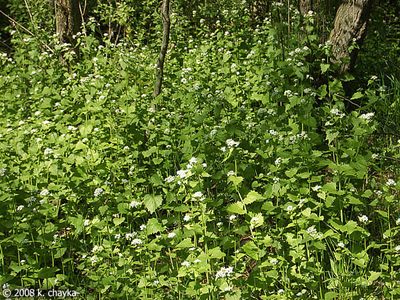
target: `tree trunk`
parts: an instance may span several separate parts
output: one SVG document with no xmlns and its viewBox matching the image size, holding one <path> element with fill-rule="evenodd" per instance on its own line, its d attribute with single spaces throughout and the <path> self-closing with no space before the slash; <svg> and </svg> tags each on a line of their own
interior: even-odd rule
<svg viewBox="0 0 400 300">
<path fill-rule="evenodd" d="M 302 15 L 306 15 L 309 11 L 313 10 L 313 1 L 311 0 L 300 0 L 299 3 L 299 8 Z"/>
<path fill-rule="evenodd" d="M 362 45 L 365 35 L 371 8 L 373 0 L 345 0 L 339 7 L 337 11 L 334 23 L 334 27 L 330 35 L 330 41 L 332 45 L 333 62 L 338 62 L 342 63 L 340 70 L 340 74 L 351 71 L 354 67 L 358 52 L 358 48 Z M 355 48 L 353 43 L 356 43 Z"/>
<path fill-rule="evenodd" d="M 163 79 L 165 57 L 167 52 L 169 42 L 170 30 L 170 19 L 169 12 L 170 0 L 163 0 L 162 7 L 162 13 L 161 11 L 163 22 L 163 33 L 162 44 L 156 68 L 156 81 L 153 95 L 158 96 L 161 92 L 162 83 Z"/>
<path fill-rule="evenodd" d="M 56 32 L 58 35 L 60 43 L 69 43 L 73 44 L 73 36 L 80 30 L 81 24 L 81 18 L 79 6 L 79 0 L 55 0 Z"/>
</svg>

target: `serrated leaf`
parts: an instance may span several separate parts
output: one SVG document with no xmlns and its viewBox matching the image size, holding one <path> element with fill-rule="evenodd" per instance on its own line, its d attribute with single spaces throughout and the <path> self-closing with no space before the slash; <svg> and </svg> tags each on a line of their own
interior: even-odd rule
<svg viewBox="0 0 400 300">
<path fill-rule="evenodd" d="M 364 96 L 361 92 L 358 92 L 354 93 L 351 99 L 351 100 L 355 100 L 363 97 Z"/>
<path fill-rule="evenodd" d="M 194 247 L 194 244 L 192 243 L 191 238 L 187 238 L 183 240 L 178 244 L 177 243 L 176 248 L 189 248 Z"/>
<path fill-rule="evenodd" d="M 336 183 L 334 182 L 330 182 L 323 185 L 321 189 L 326 192 L 331 193 L 335 193 L 336 191 Z"/>
<path fill-rule="evenodd" d="M 148 194 L 144 196 L 144 198 L 143 202 L 146 208 L 150 213 L 154 213 L 159 206 L 161 206 L 163 200 L 161 195 L 152 195 Z"/>
<path fill-rule="evenodd" d="M 330 64 L 322 64 L 320 65 L 321 71 L 323 74 L 326 73 L 330 66 Z"/>
<path fill-rule="evenodd" d="M 234 184 L 232 185 L 238 186 L 244 179 L 243 177 L 239 176 L 229 176 L 228 178 L 228 182 L 232 182 Z"/>
<path fill-rule="evenodd" d="M 164 228 L 160 222 L 156 219 L 154 218 L 150 218 L 152 219 L 149 219 L 146 226 L 146 230 L 148 235 L 153 234 L 158 232 L 162 232 L 164 229 Z"/>
<path fill-rule="evenodd" d="M 78 214 L 78 216 L 76 217 L 68 217 L 69 222 L 75 227 L 77 235 L 83 231 L 84 225 L 84 220 L 82 215 Z"/>
<path fill-rule="evenodd" d="M 210 258 L 213 258 L 220 259 L 226 256 L 226 254 L 225 253 L 221 251 L 220 247 L 216 247 L 214 248 L 213 248 L 209 250 L 208 249 L 208 254 Z"/>
<path fill-rule="evenodd" d="M 250 204 L 256 201 L 264 199 L 262 198 L 264 197 L 257 192 L 255 191 L 250 191 L 244 199 L 243 201 L 245 205 Z"/>
<path fill-rule="evenodd" d="M 259 258 L 259 254 L 260 250 L 253 241 L 248 241 L 243 247 L 243 251 L 250 257 L 256 260 L 260 259 Z"/>
<path fill-rule="evenodd" d="M 115 218 L 114 217 L 113 222 L 115 226 L 119 226 L 121 224 L 125 221 L 125 217 L 120 217 L 122 218 Z"/>
<path fill-rule="evenodd" d="M 228 205 L 227 210 L 228 212 L 236 214 L 245 214 L 246 212 L 244 208 L 244 204 L 241 202 L 238 202 Z"/>
<path fill-rule="evenodd" d="M 85 137 L 92 132 L 93 128 L 94 127 L 90 124 L 84 124 L 86 125 L 81 125 L 79 128 L 79 130 L 82 136 Z"/>
</svg>

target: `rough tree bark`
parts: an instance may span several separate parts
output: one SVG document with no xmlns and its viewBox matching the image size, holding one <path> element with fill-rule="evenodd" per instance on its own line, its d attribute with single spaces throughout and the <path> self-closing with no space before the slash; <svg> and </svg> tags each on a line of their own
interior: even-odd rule
<svg viewBox="0 0 400 300">
<path fill-rule="evenodd" d="M 358 48 L 362 45 L 365 35 L 373 0 L 344 0 L 338 9 L 335 17 L 334 26 L 329 39 L 332 45 L 333 62 L 341 62 L 340 74 L 342 74 L 352 70 L 354 67 L 358 52 Z M 357 44 L 357 47 L 351 47 L 354 42 Z"/>
<path fill-rule="evenodd" d="M 73 44 L 73 36 L 80 30 L 81 24 L 81 18 L 79 6 L 79 0 L 55 0 L 54 4 L 55 4 L 56 29 L 60 42 L 65 43 L 69 43 Z"/>
<path fill-rule="evenodd" d="M 306 15 L 310 10 L 314 10 L 313 7 L 314 6 L 313 3 L 315 1 L 311 0 L 299 0 L 299 8 L 302 15 Z"/>
<path fill-rule="evenodd" d="M 164 67 L 164 63 L 166 55 L 168 48 L 170 32 L 170 11 L 169 13 L 170 1 L 168 0 L 163 0 L 162 5 L 162 11 L 161 11 L 163 23 L 163 33 L 161 49 L 157 63 L 156 70 L 156 81 L 154 90 L 153 95 L 158 96 L 161 92 L 162 83 L 163 79 Z"/>
</svg>

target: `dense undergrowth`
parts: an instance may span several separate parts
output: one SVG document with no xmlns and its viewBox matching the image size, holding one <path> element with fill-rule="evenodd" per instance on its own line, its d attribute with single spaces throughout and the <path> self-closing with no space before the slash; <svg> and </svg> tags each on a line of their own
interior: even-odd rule
<svg viewBox="0 0 400 300">
<path fill-rule="evenodd" d="M 235 32 L 217 29 L 211 33 L 202 33 L 207 38 L 186 41 L 176 38 L 168 58 L 163 94 L 156 98 L 152 97 L 157 48 L 126 42 L 113 44 L 106 35 L 100 40 L 90 35 L 78 34 L 79 56 L 68 46 L 49 41 L 47 50 L 39 38 L 14 33 L 15 53 L 1 55 L 0 102 L 0 242 L 1 284 L 13 288 L 22 287 L 74 289 L 85 299 L 393 299 L 399 298 L 400 224 L 398 170 L 400 140 L 395 136 L 382 136 L 385 112 L 398 119 L 400 112 L 389 105 L 399 105 L 399 82 L 395 77 L 385 86 L 380 78 L 366 74 L 364 87 L 348 97 L 340 80 L 332 77 L 328 44 L 319 45 L 310 25 L 303 42 L 296 42 L 300 32 L 283 49 L 278 30 L 266 20 L 255 31 L 237 27 Z M 61 51 L 69 62 L 69 69 L 59 64 Z M 326 83 L 316 87 L 314 76 L 322 76 Z M 349 101 L 358 104 L 347 110 Z"/>
</svg>

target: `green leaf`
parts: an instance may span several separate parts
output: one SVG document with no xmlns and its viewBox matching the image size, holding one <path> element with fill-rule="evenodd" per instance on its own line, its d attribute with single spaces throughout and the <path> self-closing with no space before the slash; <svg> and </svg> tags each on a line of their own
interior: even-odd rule
<svg viewBox="0 0 400 300">
<path fill-rule="evenodd" d="M 53 277 L 55 274 L 59 269 L 55 267 L 45 267 L 40 270 L 37 275 L 38 277 L 39 278 L 43 278 L 41 279 Z"/>
<path fill-rule="evenodd" d="M 120 217 L 122 218 L 115 218 L 114 217 L 113 222 L 115 226 L 119 226 L 121 224 L 125 221 L 125 217 Z"/>
<path fill-rule="evenodd" d="M 164 228 L 160 222 L 156 219 L 154 218 L 150 218 L 152 219 L 149 219 L 146 226 L 146 230 L 148 235 L 153 234 L 158 232 L 162 232 L 164 229 Z"/>
<path fill-rule="evenodd" d="M 376 280 L 381 276 L 381 272 L 376 272 L 372 271 L 371 270 L 370 275 L 368 278 L 368 282 L 371 283 Z"/>
<path fill-rule="evenodd" d="M 75 227 L 77 235 L 83 231 L 84 225 L 84 220 L 82 215 L 78 214 L 78 216 L 76 217 L 68 217 L 69 222 Z"/>
<path fill-rule="evenodd" d="M 255 191 L 250 191 L 244 199 L 244 201 L 243 199 L 244 204 L 250 204 L 256 201 L 264 199 L 262 198 L 264 197 L 257 192 Z"/>
<path fill-rule="evenodd" d="M 126 213 L 129 209 L 129 204 L 127 203 L 119 203 L 117 206 L 118 212 L 122 214 Z"/>
<path fill-rule="evenodd" d="M 156 195 L 158 196 L 147 194 L 144 196 L 144 200 L 143 202 L 145 206 L 150 213 L 154 213 L 159 206 L 161 206 L 163 200 L 161 195 Z"/>
<path fill-rule="evenodd" d="M 208 250 L 208 254 L 210 258 L 213 258 L 220 259 L 226 256 L 226 254 L 221 251 L 220 247 L 214 247 L 216 248 L 211 248 L 213 249 Z"/>
<path fill-rule="evenodd" d="M 326 292 L 324 297 L 325 299 L 326 300 L 332 300 L 337 299 L 338 293 L 331 291 L 327 292 Z"/>
<path fill-rule="evenodd" d="M 364 96 L 361 92 L 358 92 L 354 93 L 351 99 L 351 100 L 355 100 L 363 97 Z"/>
<path fill-rule="evenodd" d="M 244 204 L 241 202 L 238 202 L 228 205 L 227 210 L 228 212 L 236 214 L 245 214 L 246 212 L 244 208 Z"/>
<path fill-rule="evenodd" d="M 86 146 L 82 141 L 79 141 L 75 146 L 75 150 L 80 150 L 88 148 L 87 144 Z"/>
<path fill-rule="evenodd" d="M 85 137 L 92 132 L 93 128 L 94 127 L 90 124 L 84 124 L 86 125 L 81 125 L 79 129 L 80 132 L 83 137 Z"/>
<path fill-rule="evenodd" d="M 327 71 L 330 67 L 330 64 L 322 64 L 320 65 L 321 69 L 321 70 L 323 74 L 327 72 Z"/>
<path fill-rule="evenodd" d="M 260 250 L 253 241 L 249 241 L 243 246 L 243 250 L 247 255 L 256 260 L 259 260 L 260 256 Z"/>
<path fill-rule="evenodd" d="M 190 248 L 194 247 L 194 245 L 191 240 L 191 238 L 187 238 L 183 240 L 178 244 L 177 243 L 176 248 Z"/>
<path fill-rule="evenodd" d="M 323 185 L 321 189 L 326 192 L 331 193 L 335 193 L 336 191 L 336 183 L 334 182 L 330 182 Z"/>
<path fill-rule="evenodd" d="M 298 168 L 294 168 L 290 169 L 286 171 L 285 170 L 285 175 L 290 178 L 292 178 L 295 174 L 296 176 L 296 174 L 298 170 Z"/>
<path fill-rule="evenodd" d="M 243 177 L 239 176 L 229 176 L 228 178 L 228 182 L 232 182 L 234 186 L 238 186 L 244 179 Z"/>
</svg>

